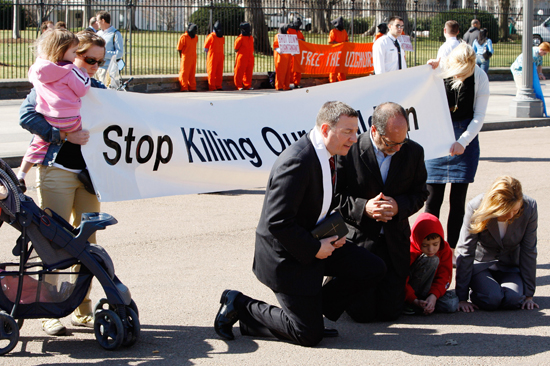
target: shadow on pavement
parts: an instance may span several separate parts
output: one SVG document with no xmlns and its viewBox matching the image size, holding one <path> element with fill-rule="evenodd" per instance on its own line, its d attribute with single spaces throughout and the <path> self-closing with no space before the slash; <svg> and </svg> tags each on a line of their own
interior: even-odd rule
<svg viewBox="0 0 550 366">
<path fill-rule="evenodd" d="M 59 363 L 47 363 L 48 357 L 62 355 L 74 360 L 86 360 L 86 364 L 117 365 L 126 364 L 153 365 L 163 364 L 178 365 L 193 365 L 195 359 L 209 359 L 214 349 L 210 342 L 221 341 L 215 333 L 213 327 L 199 327 L 142 325 L 140 339 L 134 346 L 127 348 L 122 346 L 116 350 L 110 351 L 103 349 L 95 339 L 93 329 L 68 329 L 67 336 L 57 337 L 42 336 L 36 337 L 20 337 L 18 346 L 9 354 L 2 356 L 2 358 L 11 358 L 15 366 L 18 358 L 38 357 L 41 365 L 55 365 Z M 225 353 L 253 353 L 259 348 L 252 338 L 241 338 L 240 342 L 227 342 L 229 349 Z M 27 351 L 27 348 L 36 348 L 36 342 L 43 344 L 39 353 Z M 82 339 L 84 333 L 90 334 Z M 81 333 L 78 337 L 72 336 Z"/>
</svg>

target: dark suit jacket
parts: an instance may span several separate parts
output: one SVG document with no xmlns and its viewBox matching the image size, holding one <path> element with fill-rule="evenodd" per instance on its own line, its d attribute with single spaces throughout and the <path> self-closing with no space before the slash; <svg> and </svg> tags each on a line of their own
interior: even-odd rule
<svg viewBox="0 0 550 366">
<path fill-rule="evenodd" d="M 524 285 L 524 296 L 534 296 L 536 284 L 537 232 L 538 216 L 536 200 L 524 195 L 523 213 L 510 224 L 503 239 L 500 238 L 500 234 L 496 218 L 489 221 L 486 229 L 479 233 L 473 234 L 468 231 L 474 211 L 478 209 L 483 197 L 482 193 L 468 203 L 457 247 L 456 292 L 460 300 L 467 300 L 471 278 L 475 274 L 494 265 L 497 269 L 507 272 L 520 272 Z"/>
<path fill-rule="evenodd" d="M 373 241 L 377 239 L 383 226 L 390 257 L 399 275 L 406 276 L 409 271 L 410 226 L 408 218 L 421 208 L 428 196 L 426 184 L 427 174 L 424 162 L 424 152 L 422 146 L 411 140 L 400 149 L 392 158 L 387 178 L 384 185 L 370 137 L 370 130 L 359 136 L 357 143 L 352 146 L 348 154 L 338 158 L 337 184 L 337 197 L 340 202 L 340 210 L 345 219 L 349 229 L 348 238 L 356 244 L 372 250 Z M 386 223 L 379 222 L 368 217 L 365 213 L 366 202 L 381 192 L 396 199 L 398 206 L 398 214 Z"/>
<path fill-rule="evenodd" d="M 278 158 L 272 168 L 267 185 L 261 216 L 256 232 L 255 252 L 253 270 L 258 279 L 273 290 L 291 295 L 317 295 L 321 289 L 324 269 L 323 261 L 314 257 L 320 249 L 320 242 L 310 234 L 316 223 L 322 209 L 323 197 L 322 170 L 315 150 L 307 134 L 306 135 L 285 150 Z"/>
</svg>

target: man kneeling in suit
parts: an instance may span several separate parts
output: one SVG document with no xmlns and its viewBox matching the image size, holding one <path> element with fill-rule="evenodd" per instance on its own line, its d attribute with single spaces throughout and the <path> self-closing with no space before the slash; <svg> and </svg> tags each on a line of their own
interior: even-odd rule
<svg viewBox="0 0 550 366">
<path fill-rule="evenodd" d="M 253 270 L 259 280 L 274 291 L 281 308 L 251 298 L 237 291 L 229 290 L 224 291 L 221 298 L 221 307 L 216 317 L 214 327 L 219 336 L 228 340 L 235 339 L 231 327 L 239 320 L 241 334 L 260 337 L 273 337 L 294 342 L 303 346 L 315 346 L 325 337 L 338 335 L 336 330 L 324 328 L 323 314 L 327 319 L 336 321 L 349 305 L 354 295 L 379 281 L 385 272 L 385 265 L 378 257 L 342 238 L 338 241 L 336 236 L 319 240 L 312 236 L 311 231 L 335 206 L 333 199 L 335 177 L 334 156 L 347 154 L 351 146 L 357 141 L 358 112 L 342 102 L 326 102 L 318 113 L 315 127 L 281 154 L 273 165 L 267 185 L 263 208 L 256 232 L 255 250 Z M 323 286 L 323 276 L 335 276 L 333 280 Z"/>
<path fill-rule="evenodd" d="M 372 126 L 370 130 L 360 135 L 357 144 L 352 147 L 346 157 L 340 156 L 338 160 L 338 174 L 337 195 L 340 199 L 340 208 L 349 229 L 348 239 L 359 246 L 367 249 L 384 260 L 387 268 L 386 275 L 376 288 L 367 289 L 346 311 L 356 322 L 389 321 L 397 319 L 402 313 L 405 301 L 405 285 L 409 271 L 410 251 L 410 229 L 408 218 L 421 208 L 428 196 L 426 184 L 427 173 L 424 162 L 424 152 L 422 146 L 408 139 L 408 123 L 406 111 L 399 104 L 388 102 L 378 106 L 372 114 Z"/>
</svg>

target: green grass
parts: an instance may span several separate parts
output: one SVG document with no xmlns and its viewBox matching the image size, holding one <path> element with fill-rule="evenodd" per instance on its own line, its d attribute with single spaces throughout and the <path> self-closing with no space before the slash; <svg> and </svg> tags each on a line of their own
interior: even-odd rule
<svg viewBox="0 0 550 366">
<path fill-rule="evenodd" d="M 176 46 L 181 33 L 175 32 L 139 31 L 132 33 L 131 49 L 132 53 L 131 62 L 134 75 L 152 75 L 175 74 L 179 72 L 179 58 Z M 31 28 L 21 32 L 21 39 L 14 42 L 11 38 L 12 34 L 10 30 L 0 30 L 0 78 L 26 78 L 28 69 L 34 60 L 30 47 L 36 36 L 36 30 Z M 491 67 L 509 67 L 521 52 L 521 41 L 502 43 L 494 44 L 495 52 L 491 60 Z M 441 43 L 418 37 L 417 44 L 416 65 L 425 64 L 428 59 L 434 58 Z M 235 61 L 235 54 L 233 47 L 236 36 L 225 36 L 225 55 L 224 72 L 232 74 Z M 274 70 L 273 57 L 267 55 L 255 54 L 255 72 L 265 72 Z M 206 73 L 206 58 L 203 47 L 206 36 L 198 34 L 197 57 L 197 73 Z M 327 44 L 328 34 L 320 34 L 304 33 L 307 42 L 319 44 Z M 354 41 L 360 43 L 372 42 L 372 36 L 355 35 Z M 409 67 L 414 66 L 414 53 L 409 52 L 406 57 Z M 122 32 L 126 40 L 126 45 L 130 44 L 129 33 L 124 30 Z M 128 54 L 125 58 L 127 66 L 125 73 L 129 73 L 130 58 Z M 276 32 L 270 30 L 269 37 L 271 43 Z M 550 64 L 550 56 L 544 62 L 545 66 Z"/>
</svg>

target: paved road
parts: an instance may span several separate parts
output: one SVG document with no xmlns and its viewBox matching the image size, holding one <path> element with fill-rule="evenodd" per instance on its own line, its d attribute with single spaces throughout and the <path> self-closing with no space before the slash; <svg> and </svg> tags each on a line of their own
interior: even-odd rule
<svg viewBox="0 0 550 366">
<path fill-rule="evenodd" d="M 104 364 L 109 365 L 326 365 L 547 365 L 550 354 L 550 228 L 547 224 L 550 219 L 550 154 L 548 150 L 550 127 L 482 132 L 480 136 L 481 159 L 476 181 L 470 187 L 468 199 L 486 190 L 492 180 L 500 174 L 509 174 L 521 179 L 526 193 L 538 201 L 539 213 L 537 289 L 535 300 L 541 306 L 541 310 L 438 314 L 427 316 L 405 316 L 394 323 L 356 324 L 346 315 L 336 323 L 327 321 L 327 326 L 338 328 L 341 337 L 324 340 L 317 348 L 305 348 L 278 341 L 255 339 L 238 335 L 233 343 L 219 340 L 212 327 L 221 292 L 228 287 L 275 304 L 274 294 L 256 280 L 251 270 L 254 245 L 254 232 L 260 213 L 264 190 L 235 191 L 218 194 L 192 195 L 103 204 L 101 210 L 115 216 L 120 223 L 98 233 L 98 240 L 112 256 L 118 277 L 129 287 L 140 310 L 143 337 L 134 347 L 110 352 L 103 350 L 95 340 L 93 330 L 73 327 L 67 319 L 63 320 L 70 330 L 66 337 L 50 337 L 43 332 L 37 320 L 27 320 L 21 331 L 21 341 L 10 354 L 0 357 L 0 365 Z M 0 260 L 9 259 L 18 233 L 6 224 L 0 228 Z M 91 298 L 96 300 L 103 296 L 101 287 L 95 280 Z M 36 198 L 36 191 L 30 183 L 30 197 Z M 446 217 L 448 206 L 444 203 L 441 217 Z M 34 168 L 27 182 L 33 182 Z M 456 346 L 446 345 L 450 340 L 457 342 Z"/>
</svg>

